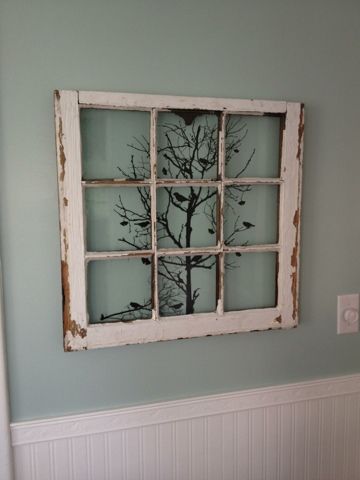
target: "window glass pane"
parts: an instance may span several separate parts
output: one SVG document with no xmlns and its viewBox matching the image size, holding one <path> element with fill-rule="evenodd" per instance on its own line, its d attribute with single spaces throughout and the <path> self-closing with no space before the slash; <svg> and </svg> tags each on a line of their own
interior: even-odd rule
<svg viewBox="0 0 360 480">
<path fill-rule="evenodd" d="M 88 263 L 87 292 L 87 296 L 89 319 L 90 323 L 97 323 L 113 321 L 130 321 L 138 319 L 150 319 L 152 314 L 151 293 L 151 257 L 143 257 L 141 258 L 132 258 L 117 260 L 111 260 L 92 261 Z"/>
<path fill-rule="evenodd" d="M 147 249 L 151 248 L 150 191 L 149 187 L 90 187 L 85 189 L 86 225 L 86 243 L 88 251 L 106 251 Z"/>
<path fill-rule="evenodd" d="M 150 130 L 150 116 L 149 112 L 95 109 L 80 109 L 80 116 L 82 151 L 82 159 L 83 179 L 137 178 L 136 179 L 150 178 L 149 146 Z"/>
<path fill-rule="evenodd" d="M 211 312 L 215 311 L 216 305 L 216 257 L 209 255 L 202 256 L 198 255 L 195 256 L 170 256 L 160 257 L 158 267 L 160 316 L 164 316 L 181 315 L 205 312 Z"/>
<path fill-rule="evenodd" d="M 225 176 L 229 178 L 246 177 L 279 177 L 280 143 L 280 117 L 272 116 L 229 115 L 227 118 L 225 136 L 226 157 Z"/>
<path fill-rule="evenodd" d="M 270 307 L 276 306 L 277 284 L 277 254 L 274 252 L 262 252 L 258 253 L 243 253 L 225 254 L 224 302 L 224 310 L 228 311 Z"/>
<path fill-rule="evenodd" d="M 266 244 L 277 243 L 278 235 L 278 203 L 279 187 L 276 185 L 234 185 L 225 188 L 224 238 L 226 245 L 232 245 L 237 246 L 241 245 Z"/>
<path fill-rule="evenodd" d="M 203 179 L 201 178 L 214 179 L 217 175 L 218 143 L 218 116 L 214 114 L 210 114 L 199 111 L 185 111 L 179 110 L 174 113 L 160 112 L 158 116 L 157 146 L 158 152 L 158 178 Z"/>
<path fill-rule="evenodd" d="M 216 205 L 217 189 L 213 188 L 191 187 L 192 188 L 184 187 L 177 188 L 171 187 L 161 187 L 157 189 L 157 227 L 158 247 L 163 248 L 172 248 L 203 247 L 216 245 Z"/>
</svg>

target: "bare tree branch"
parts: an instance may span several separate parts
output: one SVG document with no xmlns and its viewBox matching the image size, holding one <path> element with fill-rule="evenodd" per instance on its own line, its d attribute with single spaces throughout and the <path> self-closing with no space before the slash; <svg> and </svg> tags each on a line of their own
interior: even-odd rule
<svg viewBox="0 0 360 480">
<path fill-rule="evenodd" d="M 217 174 L 219 117 L 201 112 L 185 121 L 179 113 L 178 121 L 160 122 L 159 127 L 158 164 L 161 174 L 166 177 L 176 179 L 206 179 L 213 173 L 215 179 Z M 217 202 L 213 200 L 217 193 L 216 188 L 191 186 L 186 188 L 160 187 L 167 194 L 161 197 L 162 204 L 158 201 L 157 224 L 157 241 L 170 240 L 177 248 L 187 248 L 192 246 L 192 238 L 196 216 L 202 214 L 208 220 L 208 234 L 215 234 L 218 227 L 217 223 L 219 215 Z M 197 302 L 201 295 L 201 285 L 194 285 L 195 278 L 193 274 L 197 270 L 211 271 L 216 263 L 216 255 L 193 255 L 160 257 L 158 263 L 159 293 L 159 305 L 161 315 L 175 315 L 181 313 L 193 313 Z M 127 233 L 118 238 L 121 245 L 140 250 L 150 248 L 151 228 L 151 197 L 149 189 L 137 187 L 139 203 L 136 207 L 126 205 L 120 193 L 114 211 L 120 219 L 120 225 Z M 226 207 L 235 216 L 229 233 L 225 239 L 226 245 L 234 244 L 239 233 L 255 227 L 250 221 L 241 219 L 241 208 L 246 204 L 246 197 L 251 191 L 251 186 L 227 186 L 225 199 Z M 150 178 L 150 141 L 144 137 L 135 137 L 128 145 L 134 152 L 130 158 L 128 170 L 117 167 L 123 178 L 136 179 Z M 239 152 L 242 144 L 248 133 L 247 125 L 240 118 L 229 115 L 225 125 L 225 161 L 227 166 Z M 152 308 L 152 300 L 148 299 L 140 303 L 133 301 L 122 311 L 115 313 L 101 316 L 100 321 L 108 319 L 126 321 L 147 317 Z M 255 148 L 239 167 L 234 178 L 241 176 L 248 168 L 255 156 Z M 183 214 L 185 218 L 176 231 L 174 217 L 179 218 L 176 212 Z M 226 260 L 226 268 L 238 268 L 238 261 Z"/>
</svg>

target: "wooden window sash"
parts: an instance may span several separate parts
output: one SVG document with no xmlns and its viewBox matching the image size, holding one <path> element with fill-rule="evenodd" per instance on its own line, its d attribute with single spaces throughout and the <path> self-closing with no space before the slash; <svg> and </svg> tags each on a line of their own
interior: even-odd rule
<svg viewBox="0 0 360 480">
<path fill-rule="evenodd" d="M 297 324 L 298 318 L 299 209 L 300 205 L 303 128 L 303 105 L 296 103 L 249 100 L 178 97 L 96 92 L 56 91 L 55 95 L 56 139 L 57 147 L 61 234 L 62 278 L 64 297 L 64 350 L 75 350 L 196 336 L 278 328 L 289 328 Z M 223 236 L 223 221 L 218 222 L 217 245 L 213 247 L 181 249 L 158 249 L 156 234 L 156 190 L 165 186 L 185 186 L 189 185 L 218 188 L 218 216 L 223 216 L 225 186 L 233 185 L 279 185 L 278 244 L 242 246 L 225 246 Z M 120 179 L 82 180 L 81 167 L 80 108 L 112 108 L 126 110 L 142 110 L 150 112 L 150 179 L 136 180 Z M 175 109 L 191 109 L 222 112 L 219 117 L 218 158 L 218 176 L 217 180 L 193 179 L 178 180 L 157 178 L 156 124 L 158 111 L 171 111 Z M 152 236 L 150 250 L 96 252 L 86 251 L 84 229 L 84 188 L 144 186 L 150 187 Z M 150 320 L 138 320 L 128 323 L 89 324 L 86 301 L 86 270 L 88 261 L 141 257 L 152 257 L 152 284 L 153 314 Z M 225 119 L 228 114 L 250 115 L 281 114 L 285 119 L 281 142 L 280 176 L 276 178 L 225 178 L 225 145 L 224 133 Z M 202 254 L 214 254 L 217 258 L 217 310 L 213 313 L 186 315 L 170 317 L 159 317 L 157 266 L 158 257 Z M 278 286 L 277 307 L 269 308 L 224 312 L 224 254 L 237 252 L 276 252 L 278 256 L 277 282 Z"/>
</svg>

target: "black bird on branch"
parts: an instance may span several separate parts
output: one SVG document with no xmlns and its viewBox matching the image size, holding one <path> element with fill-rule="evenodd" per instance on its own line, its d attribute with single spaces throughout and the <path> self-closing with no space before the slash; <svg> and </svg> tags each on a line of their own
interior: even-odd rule
<svg viewBox="0 0 360 480">
<path fill-rule="evenodd" d="M 173 195 L 177 201 L 181 203 L 182 202 L 184 202 L 190 200 L 186 197 L 177 192 L 176 191 Z"/>
</svg>

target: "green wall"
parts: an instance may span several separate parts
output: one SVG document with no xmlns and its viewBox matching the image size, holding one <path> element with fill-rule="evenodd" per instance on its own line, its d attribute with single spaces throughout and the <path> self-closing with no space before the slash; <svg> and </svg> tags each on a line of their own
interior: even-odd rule
<svg viewBox="0 0 360 480">
<path fill-rule="evenodd" d="M 164 0 L 62 0 L 2 0 L 0 10 L 0 176 L 1 254 L 3 261 L 11 404 L 13 421 L 110 408 L 350 373 L 360 371 L 360 335 L 336 336 L 336 294 L 360 291 L 359 149 L 360 5 L 357 0 L 291 2 L 284 0 L 183 0 L 179 2 Z M 132 92 L 304 101 L 306 105 L 301 273 L 301 323 L 296 330 L 221 336 L 139 345 L 76 353 L 62 353 L 60 260 L 52 91 L 58 89 L 90 89 Z"/>
</svg>

